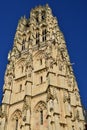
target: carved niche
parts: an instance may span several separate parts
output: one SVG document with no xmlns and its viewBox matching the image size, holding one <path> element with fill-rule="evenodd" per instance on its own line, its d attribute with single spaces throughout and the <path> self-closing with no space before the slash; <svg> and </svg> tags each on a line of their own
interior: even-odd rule
<svg viewBox="0 0 87 130">
<path fill-rule="evenodd" d="M 32 54 L 29 54 L 27 57 L 25 65 L 25 72 L 29 78 L 30 76 L 31 78 L 31 74 L 33 69 L 33 63 Z"/>
<path fill-rule="evenodd" d="M 69 103 L 71 103 L 70 100 L 70 96 L 69 92 L 65 91 L 64 90 L 64 95 L 63 100 L 65 104 L 65 110 L 66 116 L 72 116 L 71 104 Z"/>
<path fill-rule="evenodd" d="M 23 121 L 26 121 L 27 112 L 29 109 L 29 112 L 31 107 L 30 103 L 31 105 L 31 100 L 25 97 L 24 100 L 24 102 L 22 110 L 22 115 Z M 31 115 L 27 115 L 29 116 Z M 29 118 L 30 118 L 31 117 L 29 117 Z"/>
<path fill-rule="evenodd" d="M 68 75 L 67 80 L 67 82 L 68 86 L 73 88 L 74 86 L 74 81 L 73 77 L 69 77 Z"/>
<path fill-rule="evenodd" d="M 80 100 L 80 97 L 78 91 L 75 91 L 75 97 L 77 102 L 81 101 Z"/>
<path fill-rule="evenodd" d="M 64 95 L 63 99 L 64 103 L 66 102 L 70 103 L 70 96 L 69 92 L 65 91 L 64 90 Z"/>
<path fill-rule="evenodd" d="M 51 90 L 52 89 L 48 88 L 47 93 L 47 103 L 50 99 L 53 100 L 54 100 L 54 96 L 52 95 Z"/>
</svg>

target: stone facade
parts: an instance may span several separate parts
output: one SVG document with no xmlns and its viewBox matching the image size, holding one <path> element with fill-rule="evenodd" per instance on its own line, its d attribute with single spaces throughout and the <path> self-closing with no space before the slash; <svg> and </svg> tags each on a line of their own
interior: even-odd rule
<svg viewBox="0 0 87 130">
<path fill-rule="evenodd" d="M 0 109 L 0 130 L 84 130 L 84 126 L 85 122 L 84 119 L 82 106 L 81 104 L 79 92 L 75 77 L 73 73 L 72 65 L 70 62 L 69 56 L 67 50 L 66 44 L 62 33 L 59 28 L 56 17 L 53 17 L 52 12 L 48 5 L 44 6 L 40 6 L 35 8 L 31 10 L 29 19 L 22 17 L 19 21 L 16 32 L 14 40 L 13 49 L 9 52 L 8 57 L 9 62 L 5 74 L 3 92 L 3 96 L 2 105 Z"/>
</svg>

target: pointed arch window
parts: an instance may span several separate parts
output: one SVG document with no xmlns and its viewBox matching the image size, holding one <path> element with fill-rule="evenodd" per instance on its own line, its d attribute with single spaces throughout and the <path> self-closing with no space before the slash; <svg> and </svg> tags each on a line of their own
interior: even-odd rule
<svg viewBox="0 0 87 130">
<path fill-rule="evenodd" d="M 42 32 L 42 40 L 43 42 L 46 41 L 47 30 L 45 29 L 43 29 Z"/>
<path fill-rule="evenodd" d="M 11 123 L 14 124 L 14 128 L 12 129 L 16 130 L 19 130 L 19 125 L 21 122 L 22 116 L 22 112 L 21 111 L 17 109 L 11 116 Z M 21 127 L 21 126 L 20 125 L 20 127 Z"/>
<path fill-rule="evenodd" d="M 22 51 L 25 50 L 25 40 L 23 40 L 22 45 Z"/>
<path fill-rule="evenodd" d="M 39 32 L 36 32 L 36 44 L 39 44 L 40 40 L 39 36 Z"/>
<path fill-rule="evenodd" d="M 40 124 L 43 125 L 43 110 L 41 110 L 40 113 Z"/>
</svg>

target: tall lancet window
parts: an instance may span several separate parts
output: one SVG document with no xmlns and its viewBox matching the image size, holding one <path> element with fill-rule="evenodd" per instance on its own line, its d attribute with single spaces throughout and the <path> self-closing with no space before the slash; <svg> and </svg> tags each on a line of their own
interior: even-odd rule
<svg viewBox="0 0 87 130">
<path fill-rule="evenodd" d="M 39 44 L 40 41 L 39 36 L 39 32 L 36 32 L 36 44 Z"/>
<path fill-rule="evenodd" d="M 42 31 L 42 40 L 43 42 L 46 41 L 46 37 L 47 31 L 48 30 L 44 29 Z"/>
<path fill-rule="evenodd" d="M 41 110 L 40 113 L 40 124 L 43 125 L 43 110 Z"/>
<path fill-rule="evenodd" d="M 18 119 L 16 119 L 16 123 L 15 130 L 18 130 Z"/>
<path fill-rule="evenodd" d="M 22 51 L 25 50 L 25 40 L 23 40 L 22 45 Z"/>
</svg>

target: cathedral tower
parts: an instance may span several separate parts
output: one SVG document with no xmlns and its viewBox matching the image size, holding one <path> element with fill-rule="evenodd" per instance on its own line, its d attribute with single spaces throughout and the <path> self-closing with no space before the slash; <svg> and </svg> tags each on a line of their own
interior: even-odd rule
<svg viewBox="0 0 87 130">
<path fill-rule="evenodd" d="M 9 62 L 5 74 L 3 92 L 3 97 L 1 109 L 0 114 L 0 130 L 84 130 L 84 119 L 82 107 L 78 88 L 75 77 L 73 73 L 72 65 L 70 62 L 69 56 L 67 50 L 66 44 L 62 33 L 59 28 L 56 17 L 53 16 L 51 10 L 48 5 L 44 6 L 40 6 L 35 8 L 31 10 L 29 20 L 24 17 L 21 18 L 18 24 L 17 29 L 14 40 L 13 49 L 9 52 L 8 57 Z"/>
</svg>

